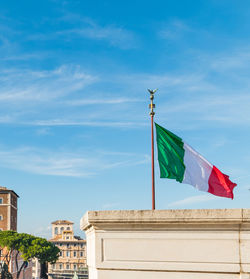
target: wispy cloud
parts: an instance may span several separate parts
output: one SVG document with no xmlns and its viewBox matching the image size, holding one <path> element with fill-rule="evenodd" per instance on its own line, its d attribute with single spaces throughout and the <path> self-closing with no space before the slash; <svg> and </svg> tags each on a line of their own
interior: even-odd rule
<svg viewBox="0 0 250 279">
<path fill-rule="evenodd" d="M 236 70 L 249 68 L 250 58 L 250 53 L 249 48 L 243 47 L 243 48 L 232 50 L 230 54 L 219 55 L 216 60 L 212 61 L 211 64 L 211 68 L 217 71 L 234 71 Z"/>
<path fill-rule="evenodd" d="M 134 34 L 130 31 L 126 30 L 126 29 L 113 26 L 103 26 L 103 27 L 96 24 L 92 24 L 91 26 L 87 27 L 80 28 L 61 31 L 56 33 L 58 34 L 56 35 L 65 36 L 70 36 L 74 35 L 80 37 L 96 40 L 98 40 L 103 41 L 101 40 L 107 41 L 110 45 L 118 47 L 122 49 L 127 49 L 134 48 L 138 45 L 137 44 Z"/>
<path fill-rule="evenodd" d="M 82 126 L 103 127 L 108 127 L 127 128 L 135 128 L 148 126 L 148 123 L 144 122 L 137 122 L 139 121 L 131 122 L 110 121 L 72 121 L 64 119 L 51 119 L 49 120 L 34 121 L 24 122 L 19 122 L 20 124 L 34 126 L 46 126 L 50 127 L 57 126 Z"/>
<path fill-rule="evenodd" d="M 250 122 L 250 113 L 248 105 L 250 101 L 250 96 L 244 92 L 231 95 L 228 97 L 217 96 L 211 93 L 210 96 L 205 95 L 197 97 L 195 95 L 189 96 L 189 100 L 184 103 L 179 101 L 172 100 L 167 103 L 161 105 L 159 112 L 163 115 L 173 116 L 179 113 L 182 113 L 182 115 L 187 115 L 187 119 L 192 123 L 197 118 L 196 124 L 204 122 L 224 123 L 234 125 L 245 125 L 249 126 Z M 168 106 L 168 110 L 164 108 Z"/>
<path fill-rule="evenodd" d="M 51 131 L 49 127 L 43 127 L 39 129 L 37 129 L 36 134 L 40 136 L 41 134 L 41 136 L 46 135 L 50 135 L 51 133 Z"/>
<path fill-rule="evenodd" d="M 169 39 L 173 40 L 181 37 L 181 35 L 185 32 L 190 32 L 193 30 L 187 24 L 182 21 L 178 19 L 173 19 L 175 20 L 170 21 L 166 26 L 159 31 L 159 36 L 164 39 Z"/>
<path fill-rule="evenodd" d="M 107 151 L 105 157 L 102 152 L 90 152 L 92 153 L 77 150 L 74 153 L 61 150 L 56 151 L 27 147 L 12 149 L 4 147 L 0 147 L 0 153 L 1 159 L 0 166 L 7 168 L 36 174 L 45 175 L 77 177 L 87 177 L 97 175 L 106 170 L 121 167 L 131 166 L 148 163 L 148 156 L 140 154 L 131 154 L 128 159 L 128 154 L 114 156 L 113 153 L 110 157 Z"/>
<path fill-rule="evenodd" d="M 133 106 L 136 103 L 143 102 L 143 100 L 132 96 L 129 98 L 120 93 L 114 96 L 113 92 L 101 92 L 94 87 L 103 82 L 107 82 L 107 77 L 94 75 L 85 72 L 80 66 L 67 65 L 63 65 L 51 70 L 36 71 L 38 70 L 12 68 L 6 69 L 0 69 L 0 103 L 2 107 L 0 114 L 0 123 L 10 123 L 23 125 L 52 126 L 81 126 L 122 127 L 143 126 L 146 124 L 142 121 L 132 121 L 131 117 L 127 117 L 129 110 L 129 106 Z M 83 106 L 88 107 L 84 115 L 77 109 L 72 109 Z M 115 121 L 109 117 L 113 110 L 116 115 Z M 104 106 L 109 106 L 108 111 Z"/>
<path fill-rule="evenodd" d="M 226 53 L 221 58 L 220 66 L 216 65 L 217 56 L 205 56 L 199 60 L 200 66 L 198 71 L 194 68 L 184 72 L 156 74 L 140 73 L 121 74 L 117 73 L 102 73 L 92 74 L 85 71 L 80 66 L 64 65 L 51 70 L 38 71 L 29 69 L 0 69 L 0 101 L 2 108 L 0 123 L 17 123 L 22 125 L 53 126 L 86 126 L 128 128 L 148 126 L 144 117 L 145 113 L 143 101 L 146 100 L 146 88 L 160 87 L 155 97 L 159 100 L 157 107 L 158 115 L 179 127 L 183 129 L 196 129 L 205 123 L 240 125 L 250 126 L 250 111 L 248 107 L 250 87 L 250 83 L 246 75 L 238 76 L 236 67 L 226 71 L 222 71 L 226 64 L 227 59 L 238 61 L 241 67 L 248 67 L 248 60 L 241 58 L 250 56 L 247 51 L 245 55 L 239 51 L 235 51 L 230 54 Z M 99 91 L 102 83 L 109 84 L 109 91 Z M 80 106 L 85 106 L 87 110 L 83 116 L 80 112 Z M 116 115 L 115 120 L 110 118 L 111 114 Z M 216 74 L 216 80 L 210 77 Z M 119 95 L 116 93 L 119 85 Z M 43 103 L 47 106 L 42 107 Z M 108 111 L 105 105 L 109 107 Z"/>
<path fill-rule="evenodd" d="M 22 102 L 32 101 L 33 106 L 35 102 L 47 102 L 54 99 L 68 95 L 76 91 L 81 90 L 86 86 L 96 81 L 97 77 L 84 73 L 80 67 L 64 65 L 54 70 L 41 71 L 14 69 L 4 69 L 0 70 L 0 82 L 1 86 L 0 93 L 0 102 L 10 103 L 13 105 L 14 103 L 19 104 Z"/>
<path fill-rule="evenodd" d="M 43 237 L 49 239 L 51 236 L 52 227 L 50 225 L 48 226 L 43 226 L 45 227 L 41 226 L 36 228 L 35 227 L 32 233 L 33 234 L 39 237 Z"/>
<path fill-rule="evenodd" d="M 192 204 L 205 202 L 214 200 L 219 199 L 216 197 L 208 194 L 206 195 L 202 195 L 189 197 L 184 199 L 173 202 L 169 204 L 168 203 L 168 207 L 180 207 L 188 205 L 192 205 Z"/>
<path fill-rule="evenodd" d="M 20 53 L 19 55 L 15 54 L 5 56 L 1 58 L 1 60 L 6 61 L 17 61 L 34 60 L 42 60 L 50 55 L 48 54 L 50 53 L 46 53 L 44 50 L 43 52 L 25 53 Z"/>
<path fill-rule="evenodd" d="M 23 171 L 33 173 L 44 175 L 67 176 L 78 177 L 82 177 L 94 175 L 94 170 L 93 166 L 97 163 L 96 160 L 85 157 L 85 158 L 75 154 L 59 152 L 60 153 L 45 151 L 47 150 L 39 150 L 32 148 L 21 148 L 7 151 L 5 150 L 0 150 L 0 153 L 3 160 L 0 164 L 2 167 L 14 169 Z M 93 169 L 91 170 L 90 165 Z"/>
<path fill-rule="evenodd" d="M 69 105 L 76 106 L 95 105 L 103 105 L 107 104 L 107 105 L 128 103 L 141 102 L 142 102 L 142 100 L 133 98 L 112 98 L 108 99 L 110 98 L 89 99 L 85 98 L 87 99 L 81 99 L 66 101 L 65 103 Z"/>
<path fill-rule="evenodd" d="M 33 34 L 27 37 L 28 40 L 49 40 L 57 38 L 62 38 L 68 41 L 72 41 L 75 39 L 83 38 L 98 41 L 102 41 L 106 42 L 111 46 L 117 47 L 121 49 L 127 49 L 136 48 L 138 45 L 138 40 L 136 36 L 132 31 L 128 30 L 123 27 L 118 26 L 114 24 L 108 24 L 102 25 L 98 24 L 95 20 L 88 18 L 84 17 L 80 17 L 76 14 L 69 14 L 64 16 L 56 19 L 60 22 L 61 21 L 65 22 L 69 25 L 65 28 L 51 33 L 43 34 L 41 33 Z M 77 27 L 71 27 L 73 21 Z"/>
</svg>

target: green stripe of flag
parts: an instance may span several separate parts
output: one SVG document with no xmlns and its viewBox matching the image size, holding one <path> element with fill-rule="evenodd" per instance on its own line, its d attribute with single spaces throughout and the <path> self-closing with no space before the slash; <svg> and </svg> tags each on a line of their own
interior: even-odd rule
<svg viewBox="0 0 250 279">
<path fill-rule="evenodd" d="M 184 161 L 184 155 L 185 151 L 183 147 L 184 144 L 181 138 L 180 138 L 166 129 L 155 123 L 156 129 L 157 142 L 158 150 L 158 158 L 160 170 L 160 178 L 167 178 L 174 179 L 177 181 L 182 182 L 184 177 L 185 168 Z"/>
</svg>

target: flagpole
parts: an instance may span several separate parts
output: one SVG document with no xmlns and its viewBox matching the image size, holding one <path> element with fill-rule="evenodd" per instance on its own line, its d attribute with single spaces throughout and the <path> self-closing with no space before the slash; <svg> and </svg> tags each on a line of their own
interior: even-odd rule
<svg viewBox="0 0 250 279">
<path fill-rule="evenodd" d="M 151 102 L 149 106 L 150 110 L 151 122 L 151 145 L 152 163 L 152 210 L 155 210 L 155 181 L 154 164 L 154 127 L 154 117 L 155 113 L 153 109 L 155 108 L 155 104 L 153 104 L 154 96 L 154 95 L 157 90 L 158 89 L 152 90 L 148 89 L 148 90 L 150 94 L 150 98 Z"/>
</svg>

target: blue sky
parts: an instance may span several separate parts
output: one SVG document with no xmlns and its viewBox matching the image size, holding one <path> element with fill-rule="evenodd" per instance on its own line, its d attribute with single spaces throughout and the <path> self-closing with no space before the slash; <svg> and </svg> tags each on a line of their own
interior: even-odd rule
<svg viewBox="0 0 250 279">
<path fill-rule="evenodd" d="M 170 180 L 159 179 L 159 170 L 156 164 L 156 209 L 201 208 L 232 208 L 249 207 L 250 195 L 250 150 L 248 146 L 250 139 L 250 36 L 250 5 L 248 1 L 215 0 L 205 1 L 159 1 L 103 1 L 70 1 L 48 0 L 38 1 L 12 1 L 0 2 L 0 106 L 0 184 L 16 191 L 19 195 L 19 231 L 50 237 L 50 222 L 59 219 L 68 219 L 75 222 L 75 231 L 83 236 L 79 229 L 79 220 L 87 210 L 151 209 L 150 122 L 148 106 L 149 100 L 148 88 L 158 88 L 155 98 L 156 108 L 156 122 L 177 134 L 225 173 L 239 185 L 235 189 L 235 200 L 231 200 L 196 191 L 193 187 Z"/>
</svg>

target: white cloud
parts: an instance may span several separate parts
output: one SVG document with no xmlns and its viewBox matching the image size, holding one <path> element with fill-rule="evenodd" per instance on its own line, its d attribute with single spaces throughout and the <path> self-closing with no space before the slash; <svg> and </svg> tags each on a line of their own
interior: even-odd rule
<svg viewBox="0 0 250 279">
<path fill-rule="evenodd" d="M 44 175 L 67 176 L 78 177 L 90 176 L 95 174 L 93 166 L 97 163 L 95 159 L 93 159 L 81 156 L 75 154 L 59 152 L 51 152 L 44 150 L 39 150 L 31 148 L 18 148 L 20 149 L 10 150 L 4 149 L 0 150 L 0 155 L 2 159 L 0 165 L 6 168 L 15 169 L 27 172 L 39 174 Z"/>
<path fill-rule="evenodd" d="M 92 19 L 84 17 L 80 17 L 75 14 L 73 15 L 71 14 L 57 19 L 59 22 L 63 20 L 67 22 L 69 28 L 62 29 L 53 33 L 41 34 L 42 33 L 34 34 L 28 36 L 27 40 L 49 40 L 53 39 L 60 37 L 68 41 L 72 41 L 76 38 L 84 38 L 91 39 L 97 41 L 106 41 L 109 45 L 123 49 L 129 49 L 137 47 L 138 41 L 134 33 L 133 32 L 122 27 L 117 26 L 113 24 L 105 25 L 101 25 Z M 72 21 L 74 21 L 77 28 L 70 28 Z"/>
<path fill-rule="evenodd" d="M 48 57 L 48 53 L 44 52 L 36 52 L 32 53 L 20 53 L 19 55 L 15 54 L 2 57 L 0 60 L 7 61 L 17 61 L 34 60 L 42 60 L 47 57 Z"/>
<path fill-rule="evenodd" d="M 118 167 L 131 166 L 148 163 L 148 155 L 134 154 L 128 155 L 127 153 L 114 156 L 113 152 L 110 156 L 108 151 L 104 152 L 90 152 L 92 153 L 77 150 L 74 152 L 69 152 L 58 150 L 51 151 L 51 150 L 42 149 L 27 147 L 12 149 L 5 147 L 0 147 L 0 158 L 1 156 L 0 166 L 7 168 L 36 174 L 45 175 L 77 177 L 87 177 L 97 175 L 106 170 L 116 168 Z"/>
<path fill-rule="evenodd" d="M 76 35 L 80 37 L 83 37 L 96 40 L 102 40 L 107 41 L 110 45 L 118 47 L 122 49 L 128 49 L 136 47 L 137 43 L 133 33 L 130 31 L 114 26 L 100 26 L 96 24 L 92 24 L 92 26 L 73 29 L 57 32 L 57 34 L 65 36 L 68 35 L 73 36 L 71 35 Z"/>
<path fill-rule="evenodd" d="M 188 119 L 190 123 L 196 121 L 196 124 L 204 122 L 223 123 L 235 125 L 245 125 L 249 126 L 250 122 L 250 111 L 248 105 L 250 101 L 250 95 L 246 93 L 242 92 L 243 93 L 231 94 L 227 97 L 220 94 L 217 96 L 213 94 L 208 95 L 204 94 L 198 97 L 194 95 L 189 97 L 184 103 L 181 99 L 177 100 L 173 99 L 167 103 L 162 103 L 157 111 L 162 115 L 168 115 L 167 118 L 176 115 L 180 113 L 185 116 L 186 121 Z"/>
<path fill-rule="evenodd" d="M 43 227 L 41 226 L 34 229 L 32 233 L 33 234 L 36 236 L 46 238 L 48 239 L 51 238 L 51 234 L 52 228 L 49 224 L 49 226 L 45 226 Z"/>
<path fill-rule="evenodd" d="M 99 127 L 103 127 L 132 128 L 136 128 L 141 127 L 148 126 L 148 123 L 142 122 L 130 122 L 110 121 L 77 121 L 72 121 L 65 119 L 52 119 L 48 120 L 33 121 L 25 122 L 20 123 L 24 125 L 37 126 L 51 126 L 49 127 L 58 126 L 86 126 Z"/>
<path fill-rule="evenodd" d="M 87 99 L 82 99 L 66 101 L 65 103 L 69 105 L 76 106 L 95 105 L 110 105 L 115 104 L 113 105 L 127 103 L 142 102 L 142 100 L 137 99 L 133 98 L 129 99 L 130 98 L 107 98 L 91 99 L 85 98 Z"/>
<path fill-rule="evenodd" d="M 192 30 L 187 24 L 182 21 L 178 19 L 175 19 L 170 22 L 163 28 L 159 31 L 159 36 L 164 39 L 169 39 L 173 40 L 177 39 L 181 37 L 183 33 L 187 32 L 191 32 Z"/>
<path fill-rule="evenodd" d="M 11 104 L 23 102 L 27 105 L 27 101 L 32 102 L 32 106 L 36 102 L 45 102 L 71 94 L 76 91 L 81 90 L 86 86 L 96 81 L 97 78 L 82 71 L 80 67 L 64 65 L 54 70 L 40 71 L 17 69 L 0 70 L 0 81 L 1 85 L 0 92 L 0 102 L 11 103 Z"/>
<path fill-rule="evenodd" d="M 43 127 L 39 129 L 37 129 L 36 134 L 38 135 L 42 135 L 40 136 L 45 135 L 50 135 L 51 133 L 51 129 L 48 127 Z"/>
<path fill-rule="evenodd" d="M 217 124 L 245 125 L 249 126 L 250 120 L 250 110 L 248 109 L 250 84 L 246 75 L 240 77 L 231 73 L 237 73 L 236 69 L 224 72 L 218 66 L 214 67 L 217 57 L 205 57 L 201 59 L 199 71 L 193 70 L 176 74 L 164 73 L 159 75 L 146 73 L 122 75 L 118 73 L 93 75 L 85 72 L 80 66 L 63 65 L 55 69 L 40 71 L 17 69 L 0 70 L 0 101 L 2 108 L 0 119 L 0 123 L 18 123 L 24 125 L 51 126 L 90 126 L 131 128 L 147 126 L 143 101 L 147 100 L 147 88 L 159 87 L 155 97 L 157 115 L 183 129 L 197 129 L 206 122 Z M 99 92 L 101 83 L 109 84 L 109 92 Z M 248 62 L 240 57 L 248 57 L 247 52 L 238 58 L 247 68 Z M 80 111 L 81 105 L 86 107 L 84 115 Z M 216 71 L 217 78 L 213 79 L 209 76 Z M 237 60 L 239 51 L 234 51 L 235 55 L 233 59 Z M 119 86 L 119 95 L 113 90 Z M 111 119 L 110 115 L 115 115 L 115 121 Z M 224 57 L 231 57 L 228 53 Z M 221 56 L 222 61 L 226 60 Z"/>
<path fill-rule="evenodd" d="M 211 63 L 211 68 L 215 70 L 220 72 L 236 70 L 249 68 L 250 66 L 250 52 L 248 48 L 240 48 L 242 49 L 237 49 L 230 52 L 232 53 L 223 54 L 216 57 Z"/>
</svg>

